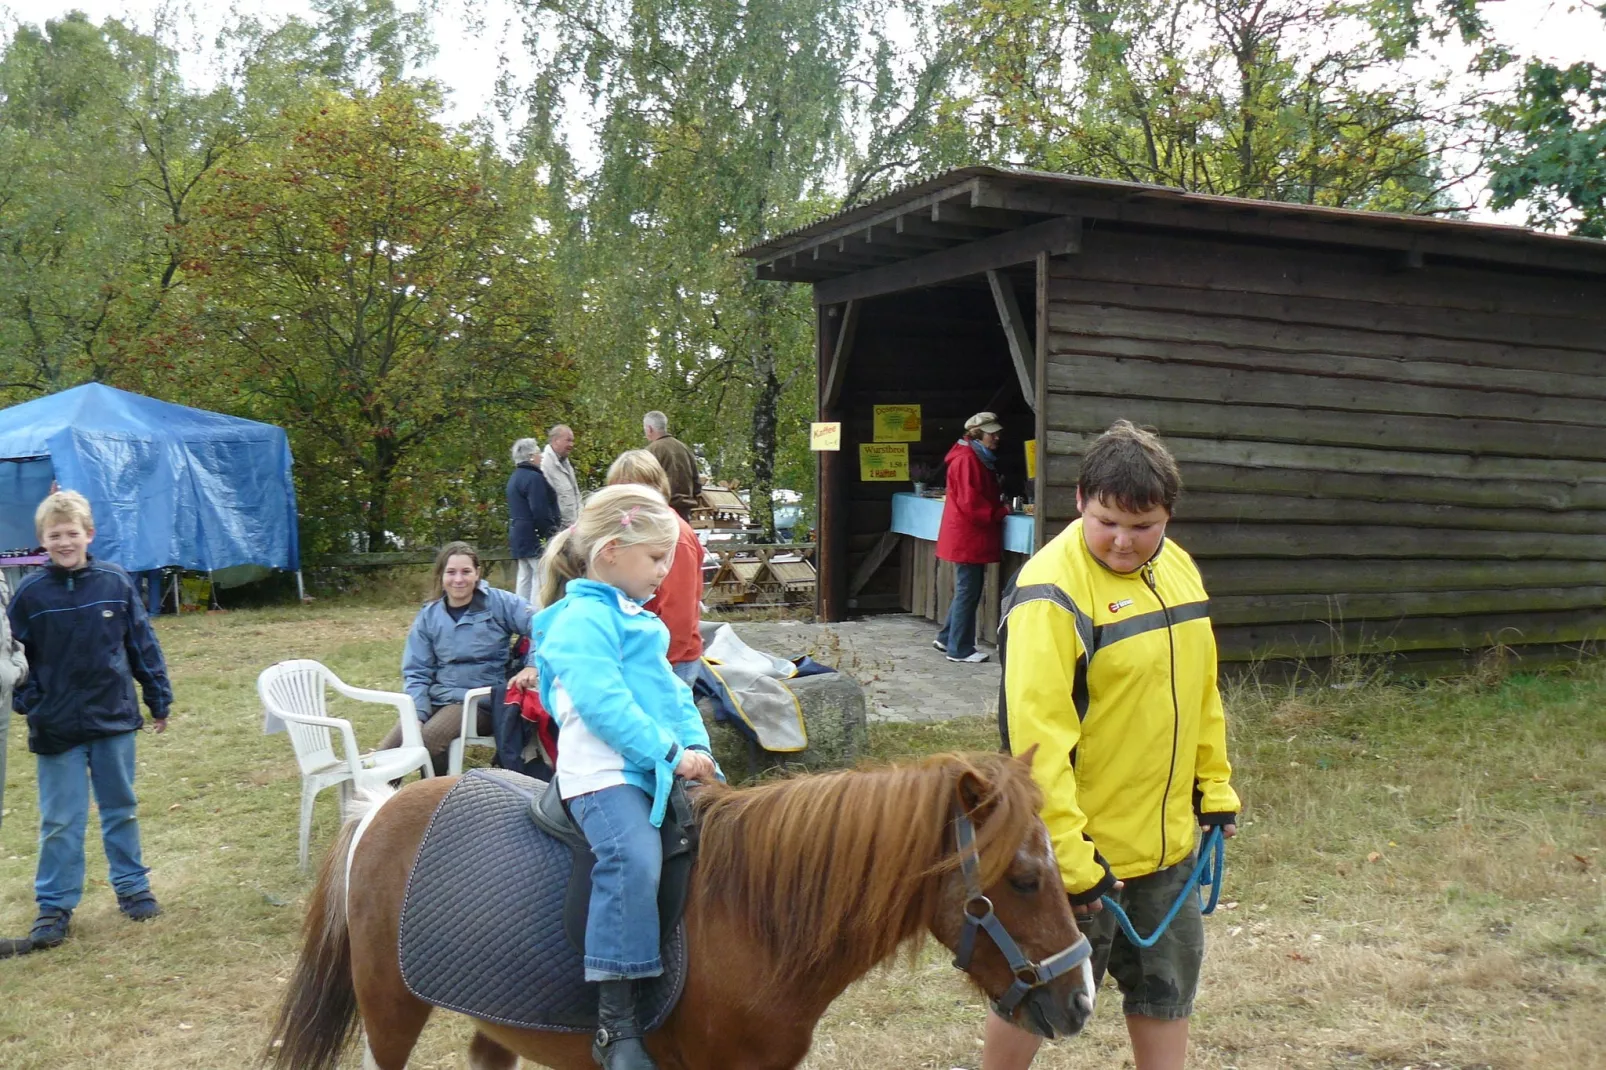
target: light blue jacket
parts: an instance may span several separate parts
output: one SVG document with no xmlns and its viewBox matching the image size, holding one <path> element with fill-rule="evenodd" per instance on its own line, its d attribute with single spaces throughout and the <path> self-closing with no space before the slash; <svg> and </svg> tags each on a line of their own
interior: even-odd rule
<svg viewBox="0 0 1606 1070">
<path fill-rule="evenodd" d="M 532 656 L 539 671 L 542 702 L 549 711 L 560 709 L 554 688 L 560 683 L 585 729 L 623 757 L 623 778 L 653 797 L 652 824 L 660 826 L 682 747 L 710 751 L 709 737 L 689 687 L 673 673 L 667 660 L 669 630 L 656 615 L 640 607 L 611 584 L 577 578 L 568 583 L 565 597 L 537 613 L 532 624 Z"/>
<path fill-rule="evenodd" d="M 528 635 L 534 607 L 514 593 L 494 588 L 481 580 L 477 592 L 484 597 L 484 608 L 471 608 L 454 622 L 441 598 L 427 603 L 419 612 L 408 635 L 402 662 L 404 689 L 413 700 L 419 720 L 427 720 L 436 708 L 461 702 L 467 690 L 478 687 L 500 688 L 506 683 L 511 637 Z"/>
</svg>

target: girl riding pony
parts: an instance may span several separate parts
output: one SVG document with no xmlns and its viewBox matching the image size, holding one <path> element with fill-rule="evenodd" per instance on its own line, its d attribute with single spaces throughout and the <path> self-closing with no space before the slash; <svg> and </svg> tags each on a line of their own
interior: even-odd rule
<svg viewBox="0 0 1606 1070">
<path fill-rule="evenodd" d="M 587 499 L 576 524 L 551 540 L 544 558 L 543 608 L 532 620 L 532 659 L 539 671 L 542 702 L 559 720 L 561 741 L 555 779 L 564 800 L 590 842 L 595 858 L 584 958 L 585 980 L 599 983 L 599 1027 L 592 1054 L 606 1070 L 656 1070 L 642 1042 L 635 1010 L 635 980 L 662 974 L 657 896 L 662 859 L 660 827 L 674 775 L 705 781 L 717 775 L 705 728 L 688 686 L 674 675 L 666 658 L 670 634 L 660 618 L 643 608 L 668 575 L 679 534 L 678 520 L 661 495 L 642 485 L 605 487 Z"/>
</svg>

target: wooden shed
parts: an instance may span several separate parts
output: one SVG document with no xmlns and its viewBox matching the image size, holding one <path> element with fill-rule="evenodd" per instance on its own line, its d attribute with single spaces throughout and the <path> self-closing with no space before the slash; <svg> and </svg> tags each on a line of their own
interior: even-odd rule
<svg viewBox="0 0 1606 1070">
<path fill-rule="evenodd" d="M 1187 487 L 1169 532 L 1200 561 L 1224 662 L 1382 652 L 1427 672 L 1500 644 L 1533 663 L 1571 657 L 1606 636 L 1606 242 L 1544 234 L 1516 227 L 1205 196 L 1162 187 L 975 166 L 921 182 L 747 250 L 760 279 L 812 283 L 817 311 L 819 420 L 842 422 L 841 451 L 819 453 L 819 612 L 826 621 L 877 609 L 914 608 L 911 541 L 919 534 L 910 485 L 862 464 L 859 447 L 876 439 L 875 405 L 921 405 L 920 438 L 907 446 L 911 465 L 937 465 L 971 412 L 995 410 L 1006 426 L 1001 468 L 1006 493 L 1034 501 L 1036 517 L 1025 549 L 1039 546 L 1072 519 L 1079 453 L 1118 417 L 1158 428 L 1178 458 Z M 1028 480 L 1024 441 L 1036 441 L 1035 476 Z"/>
</svg>

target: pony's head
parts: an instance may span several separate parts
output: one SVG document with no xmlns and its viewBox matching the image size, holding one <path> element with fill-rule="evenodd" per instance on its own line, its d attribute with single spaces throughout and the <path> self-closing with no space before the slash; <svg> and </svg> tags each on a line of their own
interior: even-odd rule
<svg viewBox="0 0 1606 1070">
<path fill-rule="evenodd" d="M 1003 755 L 973 755 L 949 759 L 954 815 L 939 876 L 939 905 L 930 922 L 931 934 L 957 954 L 956 962 L 992 1000 L 996 1011 L 1027 1031 L 1050 1039 L 1079 1033 L 1092 1011 L 1094 991 L 1088 949 L 1073 916 L 1047 829 L 1038 815 L 1043 796 L 1030 775 L 1029 762 Z"/>
<path fill-rule="evenodd" d="M 974 917 L 982 897 L 1027 962 L 1063 965 L 1081 940 L 1038 809 L 1043 799 L 1024 762 L 999 754 L 940 755 L 917 763 L 815 775 L 739 789 L 712 786 L 700 790 L 698 805 L 704 821 L 697 876 L 706 899 L 693 907 L 720 909 L 724 960 L 760 963 L 746 988 L 795 1003 L 801 992 L 823 999 L 820 1009 L 852 980 L 928 933 L 958 953 L 965 935 L 967 908 Z M 1077 1033 L 1091 1011 L 1091 972 L 1072 969 L 1020 994 L 1016 971 L 993 937 L 978 934 L 963 969 L 1018 1025 L 1046 1037 Z M 962 846 L 960 815 L 974 840 Z M 746 951 L 731 952 L 736 937 L 744 938 Z"/>
</svg>

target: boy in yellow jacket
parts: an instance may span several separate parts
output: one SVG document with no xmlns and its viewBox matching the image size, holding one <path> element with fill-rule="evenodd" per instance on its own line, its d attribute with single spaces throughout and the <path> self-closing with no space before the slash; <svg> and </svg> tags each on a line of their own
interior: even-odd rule
<svg viewBox="0 0 1606 1070">
<path fill-rule="evenodd" d="M 1217 685 L 1216 650 L 1203 583 L 1191 558 L 1164 534 L 1182 484 L 1175 461 L 1156 436 L 1122 420 L 1097 439 L 1083 458 L 1076 496 L 1081 517 L 1024 565 L 1005 606 L 1001 642 L 1005 669 L 999 716 L 1005 748 L 1017 755 L 1032 752 L 1033 775 L 1045 793 L 1043 812 L 1067 890 L 1093 948 L 1095 975 L 1113 974 L 1120 988 L 1137 1070 L 1180 1070 L 1186 1061 L 1188 1025 L 1203 955 L 1203 926 L 1193 894 L 1154 948 L 1139 949 L 1122 935 L 1100 897 L 1114 896 L 1143 936 L 1152 932 L 1183 888 L 1192 869 L 1197 827 L 1221 826 L 1226 837 L 1234 836 L 1239 800 L 1231 785 L 1223 711 Z M 1024 1070 L 1032 1061 L 1040 1040 L 989 1013 L 982 1070 Z"/>
</svg>

